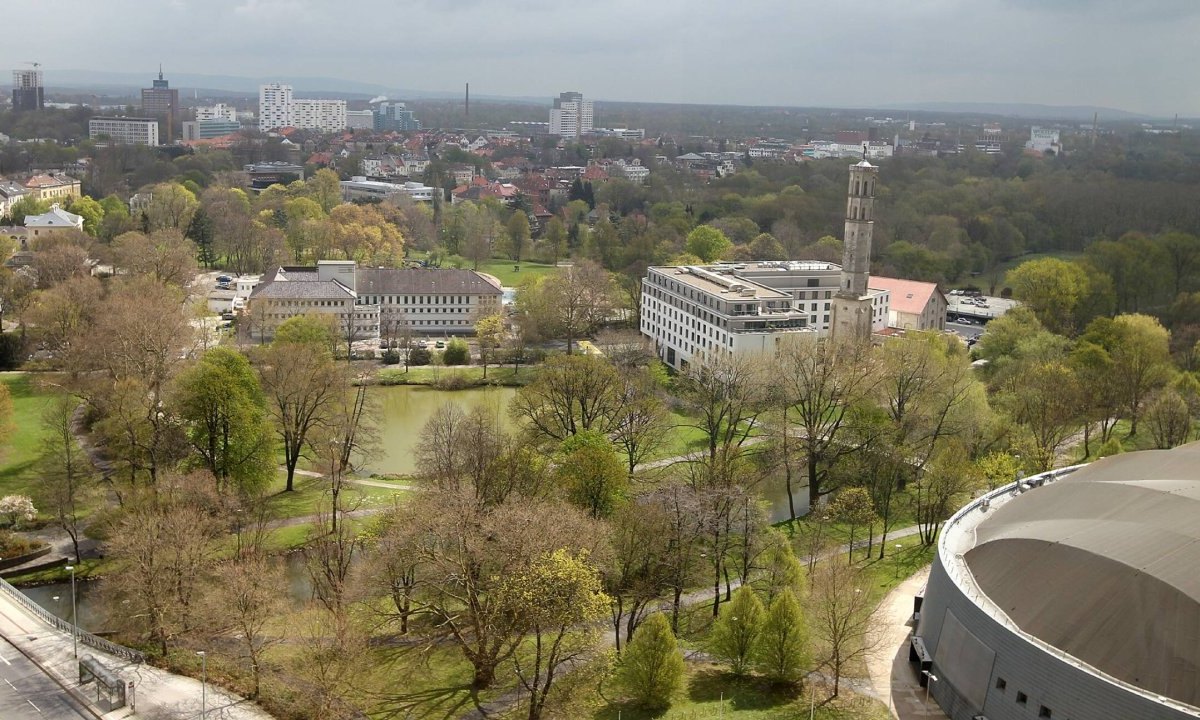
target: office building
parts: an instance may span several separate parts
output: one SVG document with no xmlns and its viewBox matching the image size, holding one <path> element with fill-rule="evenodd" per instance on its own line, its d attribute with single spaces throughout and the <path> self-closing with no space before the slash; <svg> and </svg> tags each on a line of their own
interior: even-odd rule
<svg viewBox="0 0 1200 720">
<path fill-rule="evenodd" d="M 178 119 L 179 109 L 179 100 L 178 89 L 169 88 L 169 81 L 165 80 L 160 66 L 158 78 L 152 81 L 152 87 L 141 89 L 141 105 L 143 115 L 159 119 L 161 124 L 158 136 L 164 139 L 167 144 L 172 144 L 175 139 L 175 125 Z"/>
<path fill-rule="evenodd" d="M 200 106 L 195 108 L 195 121 L 200 122 L 215 120 L 224 120 L 230 122 L 234 122 L 238 121 L 236 108 L 230 105 L 223 103 L 219 103 L 212 106 Z"/>
<path fill-rule="evenodd" d="M 581 92 L 562 92 L 553 102 L 553 106 L 549 113 L 549 134 L 564 137 L 572 137 L 577 138 L 593 130 L 593 101 L 585 100 Z"/>
<path fill-rule="evenodd" d="M 346 120 L 347 128 L 352 130 L 357 129 L 367 129 L 369 130 L 374 128 L 374 113 L 370 110 L 346 110 Z"/>
<path fill-rule="evenodd" d="M 374 130 L 382 132 L 390 132 L 394 131 L 403 132 L 421 130 L 421 123 L 416 119 L 412 110 L 408 110 L 404 102 L 384 102 L 380 103 L 374 111 L 373 119 L 374 123 Z"/>
<path fill-rule="evenodd" d="M 1134 720 L 1193 720 L 1200 716 L 1200 541 L 1200 443 L 1170 449 L 1118 454 L 1092 463 L 1020 479 L 971 501 L 943 525 L 907 652 L 912 674 L 927 686 L 928 696 L 953 720 Z"/>
<path fill-rule="evenodd" d="M 287 185 L 297 180 L 305 180 L 304 166 L 280 161 L 264 162 L 244 165 L 242 171 L 246 173 L 248 185 L 253 189 L 259 190 L 264 189 L 274 184 Z"/>
<path fill-rule="evenodd" d="M 106 140 L 111 143 L 118 144 L 157 146 L 159 142 L 159 122 L 158 118 L 144 117 L 140 118 L 130 117 L 94 117 L 89 120 L 89 137 L 93 140 Z"/>
<path fill-rule="evenodd" d="M 182 139 L 185 141 L 206 140 L 233 134 L 241 131 L 242 127 L 239 122 L 220 119 L 198 121 L 186 121 L 182 123 Z"/>
<path fill-rule="evenodd" d="M 292 126 L 303 129 L 309 129 L 329 133 L 341 132 L 347 128 L 346 105 L 346 100 L 294 99 L 292 106 Z"/>
<path fill-rule="evenodd" d="M 41 110 L 45 107 L 42 71 L 36 68 L 32 70 L 13 70 L 12 106 L 14 111 Z"/>
<path fill-rule="evenodd" d="M 395 183 L 369 180 L 364 176 L 355 176 L 349 181 L 340 181 L 343 199 L 348 202 L 358 199 L 372 199 L 381 200 L 399 197 L 406 197 L 416 201 L 432 202 L 434 195 L 435 189 L 418 182 Z"/>
<path fill-rule="evenodd" d="M 264 132 L 294 126 L 293 109 L 292 86 L 283 84 L 274 83 L 261 85 L 259 95 L 259 129 Z"/>
</svg>

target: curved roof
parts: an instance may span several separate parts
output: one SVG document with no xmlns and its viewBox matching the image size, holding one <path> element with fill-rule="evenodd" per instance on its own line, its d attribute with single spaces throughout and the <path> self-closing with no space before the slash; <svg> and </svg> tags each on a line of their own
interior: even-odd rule
<svg viewBox="0 0 1200 720">
<path fill-rule="evenodd" d="M 1118 679 L 1189 705 L 1200 706 L 1200 442 L 1171 450 L 1140 452 L 1114 456 L 1094 463 L 1062 479 L 1027 492 L 998 507 L 975 527 L 975 546 L 964 557 L 980 588 L 1024 631 Z"/>
</svg>

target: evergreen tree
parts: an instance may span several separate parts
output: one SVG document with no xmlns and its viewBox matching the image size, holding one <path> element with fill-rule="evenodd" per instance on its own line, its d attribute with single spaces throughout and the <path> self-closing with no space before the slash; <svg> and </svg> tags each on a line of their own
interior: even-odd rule
<svg viewBox="0 0 1200 720">
<path fill-rule="evenodd" d="M 651 710 L 664 709 L 670 705 L 672 698 L 682 686 L 685 672 L 685 663 L 667 617 L 662 613 L 655 613 L 645 620 L 638 628 L 621 657 L 616 673 L 616 678 L 619 685 L 635 702 Z"/>
<path fill-rule="evenodd" d="M 720 614 L 711 631 L 710 642 L 712 654 L 729 663 L 733 672 L 738 675 L 744 674 L 750 667 L 757 642 L 763 627 L 764 607 L 756 592 L 750 586 L 743 586 L 734 593 L 732 600 L 721 608 Z"/>
<path fill-rule="evenodd" d="M 186 237 L 190 239 L 197 245 L 197 260 L 207 268 L 211 267 L 216 258 L 213 248 L 213 224 L 203 207 L 199 207 L 193 216 L 186 232 Z"/>
<path fill-rule="evenodd" d="M 806 628 L 799 604 L 794 593 L 789 589 L 785 589 L 772 600 L 754 650 L 755 667 L 775 683 L 790 684 L 799 680 L 808 662 Z"/>
</svg>

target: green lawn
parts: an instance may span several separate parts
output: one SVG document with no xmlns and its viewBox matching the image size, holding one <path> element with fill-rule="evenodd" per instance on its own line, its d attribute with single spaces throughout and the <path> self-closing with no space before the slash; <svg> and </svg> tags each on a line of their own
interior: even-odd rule
<svg viewBox="0 0 1200 720">
<path fill-rule="evenodd" d="M 531 276 L 541 276 L 558 272 L 561 266 L 523 261 L 519 265 L 519 270 L 514 269 L 518 264 L 511 260 L 505 259 L 493 259 L 480 263 L 479 271 L 492 275 L 498 278 L 504 286 L 515 286 L 524 278 Z M 464 267 L 472 267 L 468 262 Z"/>
<path fill-rule="evenodd" d="M 42 386 L 38 377 L 24 373 L 4 373 L 0 379 L 8 388 L 12 398 L 13 414 L 11 419 L 13 432 L 0 449 L 0 495 L 28 492 L 29 475 L 38 459 L 40 445 L 46 434 L 42 426 L 42 415 L 49 403 L 58 393 Z"/>
</svg>

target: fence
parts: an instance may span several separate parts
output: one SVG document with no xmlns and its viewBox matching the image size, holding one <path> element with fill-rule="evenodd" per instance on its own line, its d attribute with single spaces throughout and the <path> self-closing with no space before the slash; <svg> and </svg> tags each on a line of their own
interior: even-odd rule
<svg viewBox="0 0 1200 720">
<path fill-rule="evenodd" d="M 0 590 L 36 617 L 59 630 L 66 633 L 75 633 L 80 643 L 98 650 L 134 663 L 141 663 L 145 660 L 143 653 L 114 643 L 83 630 L 49 612 L 22 593 L 5 580 L 0 579 Z"/>
</svg>

